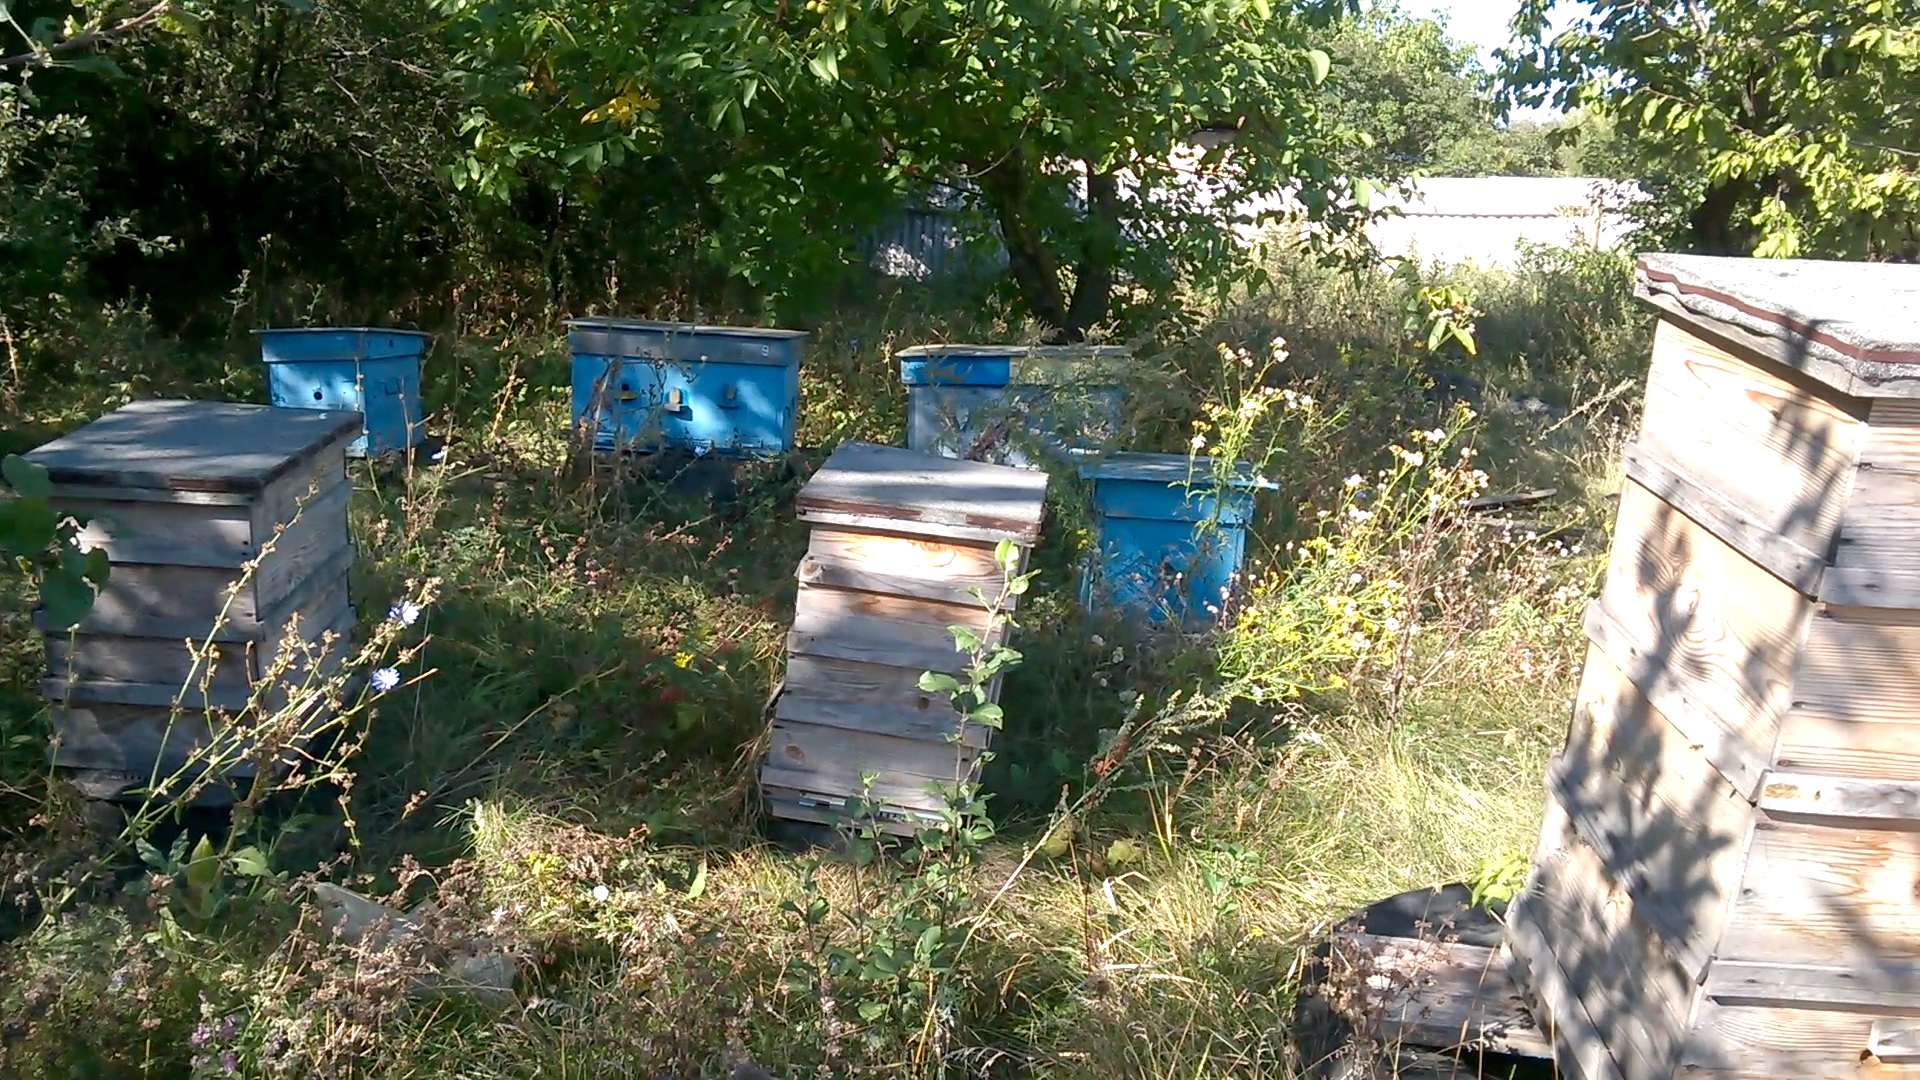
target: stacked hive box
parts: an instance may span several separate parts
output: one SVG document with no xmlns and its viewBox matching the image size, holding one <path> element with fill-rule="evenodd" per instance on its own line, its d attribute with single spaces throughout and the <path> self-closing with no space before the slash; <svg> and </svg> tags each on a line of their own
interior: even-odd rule
<svg viewBox="0 0 1920 1080">
<path fill-rule="evenodd" d="M 112 799 L 155 778 L 198 776 L 212 757 L 227 763 L 244 745 L 248 727 L 275 710 L 299 710 L 302 734 L 325 723 L 324 703 L 288 695 L 299 672 L 285 672 L 254 697 L 289 635 L 316 642 L 330 629 L 344 636 L 355 623 L 347 588 L 353 553 L 346 525 L 351 486 L 345 474 L 346 449 L 363 431 L 361 414 L 194 401 L 136 401 L 26 456 L 50 472 L 56 509 L 90 519 L 81 543 L 107 550 L 112 570 L 88 617 L 73 630 L 51 626 L 41 616 L 50 674 L 42 689 L 54 703 L 54 762 L 89 796 Z M 235 761 L 220 771 L 232 782 L 249 780 L 252 766 Z M 212 785 L 205 801 L 230 797 L 229 785 Z M 310 665 L 312 649 L 285 654 Z"/>
<path fill-rule="evenodd" d="M 1122 376 L 1131 352 L 1120 346 L 1042 346 L 944 345 L 912 347 L 899 352 L 900 377 L 908 389 L 908 447 L 922 452 L 1025 467 L 1103 448 L 1117 438 L 1123 402 Z"/>
<path fill-rule="evenodd" d="M 1024 555 L 1038 537 L 1047 483 L 1045 472 L 944 458 L 891 447 L 851 442 L 839 447 L 797 496 L 798 516 L 813 526 L 808 552 L 797 572 L 800 583 L 784 688 L 776 705 L 771 746 L 760 777 L 771 811 L 776 817 L 827 823 L 839 821 L 863 790 L 863 774 L 873 773 L 870 799 L 883 807 L 882 822 L 895 831 L 909 832 L 948 804 L 939 786 L 972 777 L 991 731 L 976 724 L 964 724 L 944 696 L 919 689 L 924 671 L 959 674 L 965 663 L 948 626 L 987 630 L 988 610 L 970 590 L 997 597 L 1003 580 L 994 552 L 1001 540 L 1012 540 Z"/>
<path fill-rule="evenodd" d="M 1586 620 L 1590 645 L 1567 742 L 1549 769 L 1549 808 L 1527 889 L 1509 911 L 1512 970 L 1556 1043 L 1562 1071 L 1579 1078 L 1920 1076 L 1920 600 L 1920 267 L 1649 255 L 1639 263 L 1639 292 L 1660 311 L 1640 433 L 1624 452 L 1626 477 L 1605 585 Z"/>
</svg>

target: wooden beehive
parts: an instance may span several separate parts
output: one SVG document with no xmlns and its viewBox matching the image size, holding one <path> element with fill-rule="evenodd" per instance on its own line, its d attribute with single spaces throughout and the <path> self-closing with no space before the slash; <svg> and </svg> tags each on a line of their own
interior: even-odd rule
<svg viewBox="0 0 1920 1080">
<path fill-rule="evenodd" d="M 863 789 L 863 774 L 872 773 L 871 799 L 882 806 L 884 825 L 908 833 L 948 804 L 939 787 L 974 776 L 991 731 L 976 723 L 963 724 L 945 696 L 920 690 L 919 679 L 927 671 L 959 674 L 967 658 L 957 650 L 949 625 L 987 631 L 988 611 L 971 589 L 996 598 L 1004 581 L 994 555 L 1000 540 L 1011 539 L 1025 555 L 1039 535 L 1047 483 L 1045 472 L 941 457 L 872 444 L 844 443 L 797 495 L 798 517 L 813 526 L 808 551 L 797 572 L 799 588 L 783 689 L 775 707 L 771 744 L 760 777 L 773 816 L 824 823 L 840 822 Z"/>
<path fill-rule="evenodd" d="M 72 630 L 53 626 L 37 613 L 50 668 L 42 690 L 53 703 L 53 761 L 85 795 L 111 798 L 197 763 L 182 779 L 205 767 L 207 746 L 216 738 L 244 743 L 247 726 L 269 711 L 288 708 L 288 688 L 317 663 L 337 663 L 343 644 L 323 658 L 314 646 L 293 648 L 294 669 L 273 670 L 289 635 L 317 643 L 328 630 L 344 637 L 354 624 L 347 577 L 354 555 L 346 525 L 351 486 L 344 469 L 347 445 L 363 433 L 360 414 L 198 401 L 150 400 L 130 404 L 26 455 L 49 470 L 56 509 L 89 519 L 80 543 L 107 551 L 112 570 L 88 617 Z M 323 705 L 297 703 L 310 727 L 324 723 Z M 230 781 L 247 779 L 252 767 L 236 762 L 221 771 Z M 207 797 L 217 800 L 231 794 L 220 784 Z"/>
<path fill-rule="evenodd" d="M 1625 452 L 1625 480 L 1604 588 L 1586 618 L 1590 646 L 1566 744 L 1548 770 L 1549 807 L 1526 892 L 1512 905 L 1508 942 L 1515 978 L 1555 1040 L 1562 1071 L 1579 1078 L 1920 1076 L 1920 572 L 1920 267 L 1647 255 L 1638 266 L 1638 291 L 1660 311 L 1641 428 Z"/>
</svg>

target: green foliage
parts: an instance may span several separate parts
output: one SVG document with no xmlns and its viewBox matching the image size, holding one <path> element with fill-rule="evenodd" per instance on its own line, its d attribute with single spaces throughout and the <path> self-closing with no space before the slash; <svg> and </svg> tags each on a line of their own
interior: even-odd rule
<svg viewBox="0 0 1920 1080">
<path fill-rule="evenodd" d="M 724 211 L 709 243 L 729 271 L 778 294 L 845 256 L 851 237 L 816 228 L 823 221 L 857 224 L 878 220 L 915 189 L 953 185 L 972 191 L 1009 251 L 1011 275 L 1031 315 L 1063 336 L 1079 337 L 1106 317 L 1111 299 L 1124 284 L 1160 301 L 1172 285 L 1193 276 L 1207 285 L 1232 266 L 1230 205 L 1296 184 L 1313 218 L 1350 219 L 1352 183 L 1330 161 L 1336 140 L 1316 118 L 1317 88 L 1330 59 L 1307 44 L 1306 31 L 1332 13 L 1326 7 L 1237 0 L 1176 6 L 1132 2 L 1101 7 L 911 0 L 818 0 L 803 6 L 763 0 L 684 12 L 643 0 L 596 6 L 497 0 L 449 6 L 465 78 L 482 88 L 470 170 L 485 183 L 522 157 L 536 156 L 592 171 L 613 161 L 613 150 L 659 138 L 663 116 L 684 109 L 731 141 L 730 159 L 709 178 Z M 1241 128 L 1236 147 L 1211 151 L 1206 164 L 1223 167 L 1227 198 L 1213 209 L 1196 205 L 1171 158 L 1188 132 L 1223 123 Z M 560 147 L 517 134 L 528 96 L 540 101 L 539 117 L 558 114 Z M 626 47 L 636 33 L 656 43 L 647 53 Z"/>
<path fill-rule="evenodd" d="M 1502 56 L 1502 76 L 1514 100 L 1530 104 L 1548 101 L 1604 119 L 1631 155 L 1632 175 L 1658 190 L 1665 231 L 1703 250 L 1769 256 L 1875 257 L 1915 251 L 1920 178 L 1912 157 L 1920 141 L 1920 7 L 1911 0 L 1808 6 L 1784 0 L 1592 0 L 1589 15 L 1549 40 L 1546 0 L 1527 0 L 1516 21 L 1524 43 Z"/>
<path fill-rule="evenodd" d="M 26 574 L 38 584 L 40 604 L 52 626 L 64 630 L 78 625 L 92 608 L 95 591 L 106 584 L 110 568 L 105 549 L 81 550 L 77 537 L 86 522 L 56 510 L 50 505 L 51 483 L 46 468 L 16 455 L 8 455 L 0 465 L 11 494 L 0 494 L 0 552 L 16 571 Z"/>
<path fill-rule="evenodd" d="M 1531 858 L 1526 853 L 1506 852 L 1482 860 L 1468 877 L 1471 901 L 1475 906 L 1489 907 L 1494 904 L 1511 901 L 1523 889 Z"/>
</svg>

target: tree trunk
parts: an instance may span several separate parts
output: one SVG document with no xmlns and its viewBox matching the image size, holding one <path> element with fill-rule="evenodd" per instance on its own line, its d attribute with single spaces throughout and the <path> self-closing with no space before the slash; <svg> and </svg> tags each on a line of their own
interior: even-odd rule
<svg viewBox="0 0 1920 1080">
<path fill-rule="evenodd" d="M 999 223 L 1002 242 L 1008 254 L 1009 270 L 1024 302 L 1037 320 L 1056 331 L 1063 331 L 1069 322 L 1068 307 L 1061 285 L 1057 263 L 1045 240 L 1034 213 L 1033 188 L 1022 157 L 1016 153 L 994 167 L 979 173 L 980 186 Z"/>
<path fill-rule="evenodd" d="M 1694 248 L 1701 253 L 1720 255 L 1745 255 L 1750 253 L 1751 239 L 1747 227 L 1737 227 L 1733 220 L 1748 186 L 1744 181 L 1731 180 L 1713 184 L 1688 215 L 1688 231 Z"/>
<path fill-rule="evenodd" d="M 1117 179 L 1112 173 L 1097 173 L 1090 161 L 1086 166 L 1087 190 L 1087 239 L 1075 272 L 1075 289 L 1062 332 L 1066 342 L 1077 343 L 1085 340 L 1086 332 L 1107 315 L 1111 302 L 1120 245 L 1120 203 Z"/>
</svg>

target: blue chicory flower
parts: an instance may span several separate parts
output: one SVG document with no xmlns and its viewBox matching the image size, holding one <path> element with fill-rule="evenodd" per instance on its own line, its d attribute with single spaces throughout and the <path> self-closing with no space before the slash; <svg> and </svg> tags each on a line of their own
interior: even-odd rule
<svg viewBox="0 0 1920 1080">
<path fill-rule="evenodd" d="M 382 693 L 390 691 L 397 687 L 400 681 L 400 675 L 397 669 L 389 667 L 379 669 L 373 672 L 370 678 L 371 685 L 374 690 Z"/>
<path fill-rule="evenodd" d="M 403 600 L 390 607 L 388 614 L 389 619 L 403 627 L 410 627 L 416 622 L 421 613 L 420 607 L 410 600 Z"/>
</svg>

